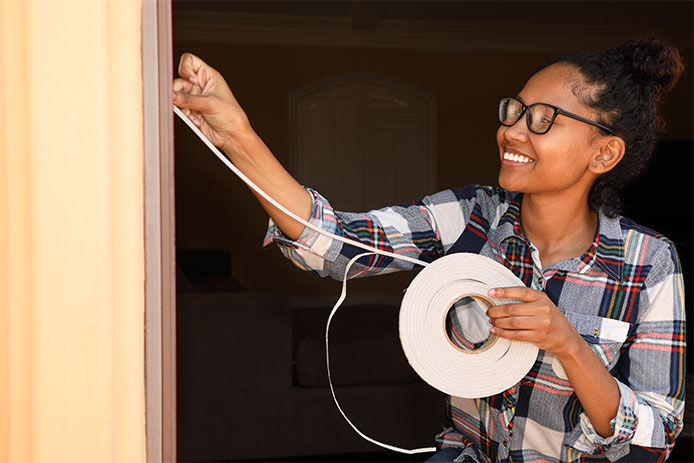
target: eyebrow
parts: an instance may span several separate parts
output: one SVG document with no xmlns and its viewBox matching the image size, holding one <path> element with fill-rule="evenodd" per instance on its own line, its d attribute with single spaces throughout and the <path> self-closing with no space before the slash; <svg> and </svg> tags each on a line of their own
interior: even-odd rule
<svg viewBox="0 0 694 463">
<path fill-rule="evenodd" d="M 523 105 L 528 106 L 532 105 L 533 104 L 542 104 L 558 108 L 563 110 L 563 109 L 556 105 L 552 103 L 548 103 L 544 101 L 535 101 L 537 102 L 531 104 L 527 104 L 520 95 L 516 95 L 514 98 L 518 99 Z"/>
</svg>

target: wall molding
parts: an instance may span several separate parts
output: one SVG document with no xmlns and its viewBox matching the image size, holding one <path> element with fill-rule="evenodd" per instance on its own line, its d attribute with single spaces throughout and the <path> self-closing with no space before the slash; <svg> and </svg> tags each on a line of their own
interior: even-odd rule
<svg viewBox="0 0 694 463">
<path fill-rule="evenodd" d="M 579 25 L 506 22 L 476 22 L 382 19 L 377 30 L 352 30 L 352 17 L 325 17 L 245 13 L 196 10 L 174 10 L 175 41 L 232 44 L 278 45 L 400 49 L 556 52 L 576 47 L 590 49 L 606 47 L 633 37 L 651 33 L 673 36 L 673 31 L 662 24 L 603 25 Z M 676 44 L 691 48 L 691 40 L 686 31 L 676 32 Z M 504 33 L 513 30 L 513 34 Z"/>
</svg>

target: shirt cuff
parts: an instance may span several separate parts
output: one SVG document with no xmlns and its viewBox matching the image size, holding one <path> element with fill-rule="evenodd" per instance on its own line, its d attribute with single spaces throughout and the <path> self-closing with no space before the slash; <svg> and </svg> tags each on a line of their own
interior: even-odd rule
<svg viewBox="0 0 694 463">
<path fill-rule="evenodd" d="M 268 228 L 263 243 L 263 247 L 267 247 L 274 243 L 280 247 L 283 253 L 290 253 L 294 250 L 306 250 L 327 260 L 334 261 L 338 256 L 342 243 L 334 240 L 308 227 L 304 227 L 300 236 L 295 240 L 289 239 L 277 226 L 272 219 L 269 219 Z M 303 187 L 312 197 L 312 213 L 308 222 L 320 229 L 333 234 L 338 234 L 335 212 L 327 200 L 315 190 L 307 187 Z"/>
<path fill-rule="evenodd" d="M 609 423 L 614 433 L 606 438 L 597 433 L 585 412 L 581 412 L 579 423 L 570 434 L 567 444 L 576 449 L 589 455 L 604 454 L 609 461 L 614 461 L 629 453 L 629 444 L 634 435 L 637 422 L 637 418 L 635 413 L 637 405 L 637 398 L 634 392 L 627 386 L 615 379 L 620 390 L 620 399 L 617 414 Z"/>
</svg>

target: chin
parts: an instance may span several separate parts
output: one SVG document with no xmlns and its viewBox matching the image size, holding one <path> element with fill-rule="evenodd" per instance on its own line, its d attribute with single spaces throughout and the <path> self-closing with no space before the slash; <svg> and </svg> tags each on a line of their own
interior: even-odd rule
<svg viewBox="0 0 694 463">
<path fill-rule="evenodd" d="M 501 188 L 508 191 L 514 191 L 518 192 L 523 191 L 519 188 L 522 186 L 518 183 L 520 182 L 515 182 L 511 179 L 504 175 L 500 171 L 498 178 L 498 183 Z"/>
</svg>

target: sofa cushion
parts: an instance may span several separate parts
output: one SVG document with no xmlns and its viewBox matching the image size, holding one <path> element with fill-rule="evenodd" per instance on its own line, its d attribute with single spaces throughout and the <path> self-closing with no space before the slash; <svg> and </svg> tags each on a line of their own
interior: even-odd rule
<svg viewBox="0 0 694 463">
<path fill-rule="evenodd" d="M 359 305 L 340 308 L 331 322 L 330 341 L 331 373 L 334 386 L 346 386 L 413 383 L 421 381 L 407 361 L 400 344 L 398 330 L 398 314 L 399 308 L 386 305 Z M 298 385 L 311 388 L 328 386 L 325 350 L 325 326 L 330 308 L 295 308 L 293 312 L 294 344 L 294 371 L 295 381 Z"/>
</svg>

